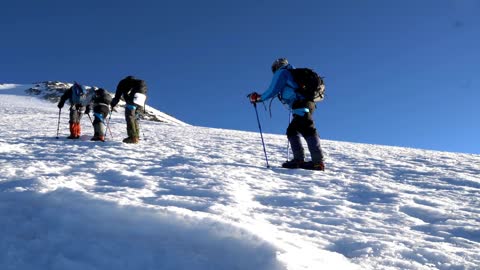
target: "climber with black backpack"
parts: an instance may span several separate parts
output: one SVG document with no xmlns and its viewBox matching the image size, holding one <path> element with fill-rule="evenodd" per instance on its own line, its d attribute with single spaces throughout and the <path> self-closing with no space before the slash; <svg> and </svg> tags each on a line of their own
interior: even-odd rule
<svg viewBox="0 0 480 270">
<path fill-rule="evenodd" d="M 127 127 L 127 131 L 128 137 L 123 140 L 124 143 L 139 143 L 139 135 L 140 133 L 138 121 L 138 116 L 145 108 L 147 88 L 145 81 L 136 78 L 132 76 L 127 76 L 119 82 L 116 91 L 115 95 L 111 103 L 112 110 L 119 102 L 122 96 L 126 104 L 125 107 L 125 116 Z"/>
<path fill-rule="evenodd" d="M 73 86 L 66 90 L 61 97 L 59 102 L 57 106 L 61 111 L 67 99 L 69 100 L 70 104 L 70 118 L 69 122 L 70 136 L 66 137 L 69 139 L 78 139 L 81 134 L 81 128 L 80 121 L 85 111 L 86 106 L 87 106 L 91 99 L 91 95 L 87 90 L 85 86 L 81 85 L 76 82 L 74 82 Z"/>
<path fill-rule="evenodd" d="M 95 91 L 95 95 L 92 97 L 91 102 L 86 108 L 85 114 L 89 115 L 90 112 L 93 108 L 94 119 L 92 123 L 94 130 L 94 135 L 91 139 L 91 141 L 100 141 L 105 142 L 106 125 L 105 120 L 110 111 L 110 106 L 112 99 L 111 95 L 104 88 L 100 88 Z"/>
<path fill-rule="evenodd" d="M 278 97 L 280 101 L 288 107 L 294 117 L 287 128 L 287 137 L 293 153 L 293 159 L 281 164 L 285 168 L 299 168 L 325 171 L 324 158 L 320 144 L 320 140 L 313 119 L 313 113 L 316 108 L 315 102 L 321 101 L 324 97 L 325 86 L 321 77 L 311 69 L 305 68 L 296 69 L 290 64 L 286 58 L 279 58 L 273 62 L 271 68 L 274 75 L 268 89 L 262 95 L 255 92 L 248 95 L 251 103 L 263 102 L 273 98 Z M 301 143 L 301 139 L 300 135 L 302 135 L 306 141 L 311 155 L 311 161 L 306 163 L 304 149 Z"/>
</svg>

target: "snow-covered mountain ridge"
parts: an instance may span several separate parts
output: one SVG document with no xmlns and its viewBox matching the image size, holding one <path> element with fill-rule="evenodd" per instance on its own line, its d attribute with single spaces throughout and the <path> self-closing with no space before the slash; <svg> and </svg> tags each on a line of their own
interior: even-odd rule
<svg viewBox="0 0 480 270">
<path fill-rule="evenodd" d="M 0 85 L 0 125 L 0 223 L 0 269 L 30 270 L 37 269 L 67 270 L 88 269 L 194 269 L 201 270 L 260 269 L 264 270 L 373 269 L 413 269 L 417 270 L 480 269 L 480 155 L 474 155 L 322 140 L 327 169 L 323 172 L 281 169 L 277 166 L 286 159 L 286 136 L 269 134 L 264 135 L 272 169 L 265 169 L 262 147 L 258 133 L 169 124 L 164 122 L 142 121 L 142 136 L 139 144 L 131 145 L 120 143 L 126 132 L 122 108 L 112 114 L 110 135 L 105 143 L 88 141 L 94 131 L 87 118 L 82 121 L 84 136 L 75 141 L 64 139 L 68 134 L 68 116 L 62 114 L 60 120 L 60 139 L 55 139 L 59 113 L 55 104 L 31 95 L 20 95 L 15 85 Z"/>
<path fill-rule="evenodd" d="M 26 94 L 31 95 L 37 96 L 45 99 L 54 103 L 58 103 L 62 94 L 74 84 L 57 81 L 46 81 L 29 85 L 13 84 L 0 84 L 0 86 L 5 88 L 9 87 L 18 89 L 20 91 L 24 90 Z M 149 121 L 165 122 L 167 123 L 179 125 L 187 125 L 187 124 L 175 118 L 152 107 L 147 104 L 145 109 L 145 113 L 140 116 L 143 119 Z M 125 105 L 123 98 L 119 103 L 120 108 L 125 106 Z M 113 96 L 112 92 L 105 88 Z M 99 88 L 94 86 L 92 87 Z"/>
</svg>

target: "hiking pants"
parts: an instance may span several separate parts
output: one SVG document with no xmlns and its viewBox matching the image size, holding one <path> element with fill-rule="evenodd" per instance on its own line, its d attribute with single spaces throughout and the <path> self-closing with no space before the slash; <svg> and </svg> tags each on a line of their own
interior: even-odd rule
<svg viewBox="0 0 480 270">
<path fill-rule="evenodd" d="M 304 149 L 301 143 L 300 134 L 305 138 L 313 162 L 316 163 L 323 161 L 323 155 L 320 144 L 320 140 L 316 130 L 312 115 L 311 113 L 307 113 L 303 116 L 293 114 L 293 119 L 289 125 L 287 129 L 287 137 L 290 143 L 292 150 L 294 159 L 303 160 L 305 159 Z"/>
<path fill-rule="evenodd" d="M 139 138 L 139 132 L 140 134 L 138 122 L 136 115 L 136 112 L 138 108 L 132 109 L 127 106 L 126 105 L 125 112 L 125 116 L 127 127 L 127 133 L 129 138 Z"/>
<path fill-rule="evenodd" d="M 70 107 L 70 119 L 69 123 L 73 124 L 74 123 L 80 123 L 80 121 L 85 111 L 85 107 L 84 106 L 74 105 Z"/>
<path fill-rule="evenodd" d="M 101 120 L 96 114 L 93 122 L 94 132 L 94 137 L 104 137 L 106 132 L 106 126 L 104 122 L 105 117 L 104 116 Z"/>
</svg>

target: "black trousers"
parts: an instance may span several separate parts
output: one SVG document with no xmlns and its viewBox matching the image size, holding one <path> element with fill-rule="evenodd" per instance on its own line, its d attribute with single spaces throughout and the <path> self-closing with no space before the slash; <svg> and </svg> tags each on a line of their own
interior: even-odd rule
<svg viewBox="0 0 480 270">
<path fill-rule="evenodd" d="M 287 129 L 287 136 L 296 136 L 299 132 L 303 137 L 307 137 L 317 135 L 315 125 L 313 119 L 313 113 L 316 108 L 315 102 L 311 101 L 299 100 L 294 102 L 292 109 L 304 108 L 308 108 L 310 112 L 305 114 L 306 115 L 301 116 L 294 114 L 293 119 L 289 125 Z"/>
<path fill-rule="evenodd" d="M 293 136 L 297 136 L 298 132 L 299 133 L 304 137 L 308 137 L 317 135 L 317 133 L 313 119 L 312 115 L 311 113 L 307 113 L 303 116 L 295 115 L 294 113 L 293 118 L 293 120 L 292 120 L 287 128 L 287 135 L 288 137 Z"/>
<path fill-rule="evenodd" d="M 303 160 L 305 156 L 303 147 L 300 139 L 300 135 L 302 135 L 306 141 L 311 155 L 312 160 L 314 163 L 323 162 L 324 156 L 320 144 L 320 140 L 316 130 L 313 118 L 313 112 L 315 108 L 314 102 L 306 102 L 302 104 L 298 104 L 299 108 L 309 108 L 310 112 L 306 113 L 302 116 L 296 115 L 294 113 L 293 119 L 290 123 L 287 129 L 287 137 L 290 143 L 292 150 L 294 158 L 298 160 Z"/>
</svg>

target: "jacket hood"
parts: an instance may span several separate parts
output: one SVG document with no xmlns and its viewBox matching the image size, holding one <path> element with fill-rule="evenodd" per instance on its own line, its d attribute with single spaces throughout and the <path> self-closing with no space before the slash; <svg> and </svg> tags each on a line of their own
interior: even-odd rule
<svg viewBox="0 0 480 270">
<path fill-rule="evenodd" d="M 294 69 L 295 68 L 292 64 L 288 64 L 286 65 L 279 68 L 280 69 Z"/>
</svg>

